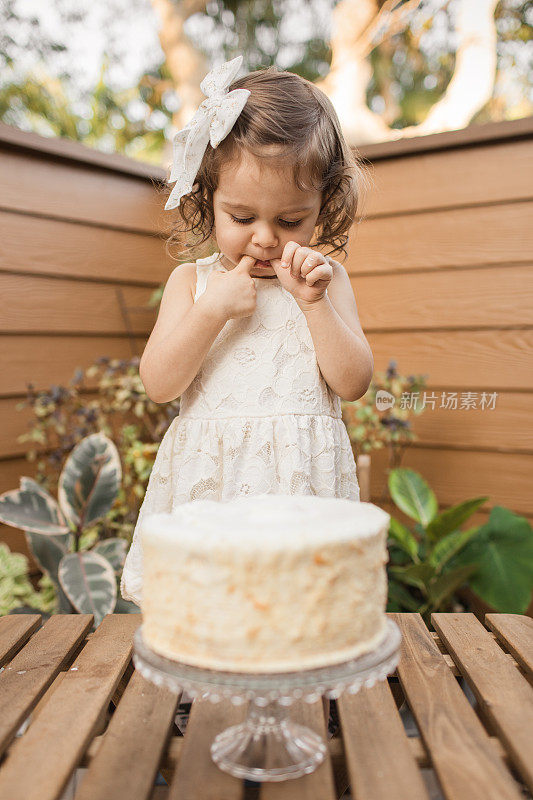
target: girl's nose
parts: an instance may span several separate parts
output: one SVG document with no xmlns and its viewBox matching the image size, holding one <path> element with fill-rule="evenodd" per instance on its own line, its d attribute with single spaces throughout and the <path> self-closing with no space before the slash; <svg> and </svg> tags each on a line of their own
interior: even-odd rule
<svg viewBox="0 0 533 800">
<path fill-rule="evenodd" d="M 256 246 L 265 249 L 275 247 L 277 243 L 277 238 L 273 230 L 267 225 L 254 227 L 252 238 L 252 243 Z"/>
</svg>

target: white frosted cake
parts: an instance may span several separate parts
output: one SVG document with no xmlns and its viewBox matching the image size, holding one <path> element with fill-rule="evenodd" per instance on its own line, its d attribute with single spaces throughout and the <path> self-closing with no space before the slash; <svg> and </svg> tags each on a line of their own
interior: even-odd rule
<svg viewBox="0 0 533 800">
<path fill-rule="evenodd" d="M 144 641 L 155 651 L 172 659 L 199 666 L 232 671 L 255 672 L 291 671 L 337 663 L 374 649 L 384 636 L 386 621 L 387 581 L 385 565 L 389 558 L 386 543 L 390 516 L 376 505 L 343 499 L 313 496 L 266 494 L 240 497 L 228 502 L 197 500 L 180 505 L 171 513 L 147 514 L 141 529 L 144 569 L 142 612 Z"/>
</svg>

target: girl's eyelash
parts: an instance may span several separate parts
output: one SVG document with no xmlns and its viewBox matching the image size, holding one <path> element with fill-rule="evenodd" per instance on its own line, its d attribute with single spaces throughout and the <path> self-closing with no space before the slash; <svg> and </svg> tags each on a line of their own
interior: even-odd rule
<svg viewBox="0 0 533 800">
<path fill-rule="evenodd" d="M 302 220 L 292 221 L 280 220 L 280 223 L 288 227 L 294 227 L 301 224 Z M 232 220 L 240 224 L 246 224 L 252 221 L 252 218 L 248 218 L 244 219 L 234 217 L 234 216 L 230 215 Z"/>
</svg>

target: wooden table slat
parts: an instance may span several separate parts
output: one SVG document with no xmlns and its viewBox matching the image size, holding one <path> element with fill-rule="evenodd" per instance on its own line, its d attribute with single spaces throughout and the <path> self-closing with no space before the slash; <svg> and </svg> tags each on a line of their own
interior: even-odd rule
<svg viewBox="0 0 533 800">
<path fill-rule="evenodd" d="M 0 796 L 15 800 L 58 800 L 73 770 L 80 760 L 98 724 L 131 657 L 134 633 L 141 620 L 140 615 L 128 614 L 106 616 L 96 630 L 89 638 L 84 648 L 48 700 L 43 711 L 30 725 L 27 731 L 13 743 L 0 770 Z"/>
<path fill-rule="evenodd" d="M 24 720 L 50 685 L 63 666 L 68 663 L 80 643 L 91 629 L 93 622 L 93 615 L 53 615 L 34 635 L 26 645 L 15 656 L 0 675 L 0 755 L 4 752 Z"/>
<path fill-rule="evenodd" d="M 0 618 L 0 667 L 2 667 L 28 640 L 32 634 L 41 624 L 41 614 L 19 614 L 17 615 L 6 615 Z"/>
<path fill-rule="evenodd" d="M 75 800 L 147 800 L 151 794 L 158 768 L 172 730 L 179 696 L 144 679 L 139 672 L 135 671 L 110 721 L 100 746 L 88 769 L 75 796 Z"/>
<path fill-rule="evenodd" d="M 230 701 L 225 699 L 215 704 L 204 698 L 199 698 L 193 702 L 185 733 L 184 742 L 179 761 L 169 789 L 169 800 L 243 800 L 243 781 L 220 770 L 211 759 L 210 750 L 211 743 L 217 734 L 228 727 L 242 722 L 246 715 L 246 705 L 234 706 Z"/>
<path fill-rule="evenodd" d="M 462 613 L 434 613 L 432 621 L 461 670 L 474 694 L 490 720 L 520 774 L 529 787 L 533 790 L 533 690 L 522 674 L 510 664 L 506 655 L 474 614 Z"/>
<path fill-rule="evenodd" d="M 519 788 L 508 771 L 480 721 L 445 662 L 420 615 L 413 613 L 390 612 L 389 616 L 398 624 L 402 633 L 401 654 L 397 672 L 407 701 L 411 709 L 447 800 L 485 800 L 489 797 L 496 797 L 500 800 L 517 800 L 522 797 Z"/>
<path fill-rule="evenodd" d="M 419 613 L 388 613 L 402 631 L 401 656 L 396 683 L 381 682 L 354 695 L 344 694 L 338 702 L 343 738 L 328 741 L 328 760 L 313 773 L 300 779 L 262 784 L 260 791 L 246 789 L 243 782 L 219 770 L 210 758 L 210 744 L 218 732 L 245 719 L 246 709 L 224 700 L 214 705 L 204 697 L 194 703 L 185 738 L 170 736 L 178 697 L 146 681 L 132 669 L 131 656 L 134 634 L 142 615 L 109 615 L 92 635 L 80 615 L 55 615 L 41 628 L 39 615 L 9 615 L 0 619 L 0 656 L 11 660 L 7 668 L 0 669 L 0 735 L 9 728 L 10 744 L 0 765 L 0 798 L 12 800 L 59 800 L 76 766 L 89 767 L 79 786 L 76 800 L 163 800 L 252 800 L 332 800 L 347 785 L 349 769 L 354 800 L 428 800 L 422 770 L 433 769 L 447 800 L 518 800 L 524 796 L 518 778 L 530 782 L 533 754 L 527 735 L 532 726 L 533 621 L 520 615 L 488 614 L 485 621 L 489 631 L 470 613 L 432 615 L 437 632 L 429 631 Z M 299 702 L 290 708 L 290 715 L 327 737 L 322 702 L 311 705 Z M 413 713 L 422 738 L 406 736 L 398 708 L 404 696 Z M 454 676 L 463 674 L 479 702 L 474 709 Z M 22 712 L 28 714 L 29 728 L 13 741 Z M 158 768 L 170 786 L 153 786 Z"/>
<path fill-rule="evenodd" d="M 346 693 L 338 699 L 344 746 L 351 782 L 353 796 L 359 800 L 427 800 L 428 795 L 399 713 L 387 681 L 380 681 L 370 688 L 365 688 L 354 695 Z"/>
<path fill-rule="evenodd" d="M 485 622 L 495 634 L 497 639 L 503 643 L 519 664 L 529 676 L 533 676 L 533 618 L 525 615 L 500 613 L 493 613 L 485 615 Z"/>
<path fill-rule="evenodd" d="M 264 782 L 261 787 L 260 794 L 260 800 L 316 800 L 336 800 L 335 786 L 330 755 L 328 751 L 322 764 L 313 772 L 302 777 L 281 782 Z M 301 700 L 290 707 L 290 718 L 296 722 L 310 728 L 321 736 L 327 742 L 327 729 L 322 699 L 310 704 Z"/>
</svg>

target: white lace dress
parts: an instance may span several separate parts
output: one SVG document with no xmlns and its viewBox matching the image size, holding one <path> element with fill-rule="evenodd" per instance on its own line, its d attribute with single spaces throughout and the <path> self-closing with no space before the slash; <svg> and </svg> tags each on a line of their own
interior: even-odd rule
<svg viewBox="0 0 533 800">
<path fill-rule="evenodd" d="M 225 502 L 238 496 L 265 493 L 288 494 L 310 494 L 359 500 L 359 489 L 351 444 L 341 414 L 341 402 L 322 377 L 305 317 L 291 294 L 274 278 L 256 279 L 257 303 L 254 313 L 248 317 L 228 320 L 214 341 L 198 373 L 180 399 L 180 411 L 165 433 L 157 453 L 122 574 L 121 591 L 123 597 L 140 605 L 142 594 L 142 556 L 139 532 L 144 515 L 153 512 L 170 512 L 179 504 L 205 498 Z M 205 289 L 208 277 L 212 270 L 228 271 L 218 260 L 220 252 L 197 262 L 196 300 Z"/>
</svg>

